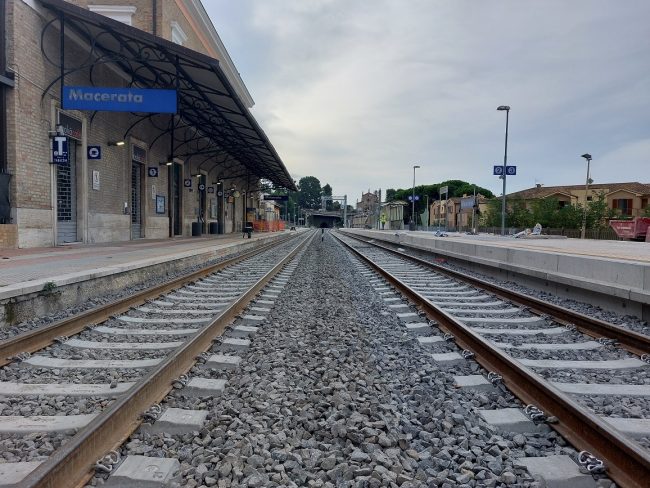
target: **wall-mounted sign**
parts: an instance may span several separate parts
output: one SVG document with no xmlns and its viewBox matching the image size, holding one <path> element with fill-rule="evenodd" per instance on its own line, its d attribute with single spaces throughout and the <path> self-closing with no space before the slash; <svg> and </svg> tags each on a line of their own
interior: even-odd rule
<svg viewBox="0 0 650 488">
<path fill-rule="evenodd" d="M 192 186 L 192 179 L 190 178 L 186 178 L 188 179 L 184 179 L 184 187 L 189 188 L 193 187 Z"/>
<path fill-rule="evenodd" d="M 156 213 L 159 214 L 164 214 L 165 212 L 165 196 L 157 195 L 156 198 Z"/>
<path fill-rule="evenodd" d="M 205 191 L 206 186 L 204 185 L 206 184 L 201 183 L 198 187 L 199 191 Z"/>
<path fill-rule="evenodd" d="M 217 196 L 222 197 L 224 195 L 223 191 L 219 190 L 217 193 Z"/>
<path fill-rule="evenodd" d="M 87 159 L 90 160 L 101 160 L 101 146 L 97 145 L 90 145 L 88 146 L 87 147 Z"/>
<path fill-rule="evenodd" d="M 288 195 L 264 195 L 264 200 L 271 201 L 287 201 L 288 199 Z"/>
<path fill-rule="evenodd" d="M 59 124 L 63 130 L 63 135 L 64 135 L 77 140 L 82 140 L 82 123 L 81 121 L 66 114 L 59 111 Z"/>
<path fill-rule="evenodd" d="M 93 169 L 92 174 L 92 189 L 95 190 L 100 190 L 100 175 L 99 171 Z"/>
<path fill-rule="evenodd" d="M 148 176 L 153 178 L 154 177 L 158 177 L 159 175 L 159 168 L 157 167 L 148 167 Z"/>
<path fill-rule="evenodd" d="M 132 145 L 132 160 L 136 162 L 143 163 L 145 163 L 147 158 L 147 153 L 146 149 L 136 145 Z"/>
<path fill-rule="evenodd" d="M 157 186 L 153 185 L 151 187 L 151 196 L 153 200 L 155 200 L 157 195 L 156 194 L 156 187 Z"/>
<path fill-rule="evenodd" d="M 55 136 L 52 141 L 52 163 L 62 165 L 69 165 L 68 139 L 66 136 Z"/>
<path fill-rule="evenodd" d="M 213 195 L 214 191 L 214 187 L 208 187 L 207 189 L 207 193 L 212 193 Z"/>
<path fill-rule="evenodd" d="M 75 86 L 64 86 L 62 105 L 64 109 L 106 111 L 119 112 L 173 113 L 177 113 L 177 94 L 175 90 L 99 87 Z"/>
</svg>

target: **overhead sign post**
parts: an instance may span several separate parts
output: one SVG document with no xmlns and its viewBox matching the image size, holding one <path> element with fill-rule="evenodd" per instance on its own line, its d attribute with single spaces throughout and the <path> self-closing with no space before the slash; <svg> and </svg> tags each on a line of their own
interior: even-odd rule
<svg viewBox="0 0 650 488">
<path fill-rule="evenodd" d="M 98 111 L 121 112 L 168 113 L 177 113 L 177 90 L 126 88 L 96 87 L 74 86 L 63 86 L 63 93 L 62 108 L 70 110 L 89 110 Z"/>
</svg>

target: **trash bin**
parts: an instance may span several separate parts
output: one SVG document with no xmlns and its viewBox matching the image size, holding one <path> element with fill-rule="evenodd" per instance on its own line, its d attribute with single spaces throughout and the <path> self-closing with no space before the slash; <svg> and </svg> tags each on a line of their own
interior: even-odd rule
<svg viewBox="0 0 650 488">
<path fill-rule="evenodd" d="M 246 224 L 244 228 L 244 234 L 246 234 L 250 240 L 253 229 L 253 225 L 252 222 L 246 222 Z"/>
<path fill-rule="evenodd" d="M 201 236 L 202 234 L 202 223 L 200 222 L 192 222 L 192 236 Z"/>
<path fill-rule="evenodd" d="M 216 222 L 210 222 L 209 225 L 209 233 L 212 234 L 218 234 L 219 232 L 219 224 Z"/>
</svg>

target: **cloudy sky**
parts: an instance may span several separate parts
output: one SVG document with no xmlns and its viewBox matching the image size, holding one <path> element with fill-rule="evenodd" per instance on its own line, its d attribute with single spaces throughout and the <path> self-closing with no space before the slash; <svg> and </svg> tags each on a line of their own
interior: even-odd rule
<svg viewBox="0 0 650 488">
<path fill-rule="evenodd" d="M 493 164 L 503 164 L 505 112 L 496 112 L 497 105 L 511 105 L 507 162 L 517 166 L 517 175 L 508 179 L 508 193 L 541 183 L 547 186 L 585 183 L 586 163 L 580 156 L 587 151 L 593 155 L 591 177 L 597 183 L 632 181 L 650 182 L 650 1 L 642 0 L 287 0 L 204 0 L 204 5 L 257 104 L 252 110 L 295 179 L 311 175 L 332 186 L 335 195 L 347 194 L 353 202 L 367 189 L 411 188 L 414 164 L 420 164 L 415 184 L 429 184 L 452 178 L 470 181 L 501 195 L 501 181 L 491 174 Z"/>
</svg>

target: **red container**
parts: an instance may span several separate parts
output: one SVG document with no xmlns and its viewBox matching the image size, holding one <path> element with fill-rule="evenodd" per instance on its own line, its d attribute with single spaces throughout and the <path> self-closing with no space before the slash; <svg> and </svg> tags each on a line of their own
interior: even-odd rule
<svg viewBox="0 0 650 488">
<path fill-rule="evenodd" d="M 625 239 L 641 240 L 645 240 L 646 242 L 650 242 L 650 232 L 647 231 L 650 226 L 650 218 L 646 217 L 636 217 L 632 220 L 612 220 L 608 223 L 616 233 L 618 237 Z"/>
</svg>

